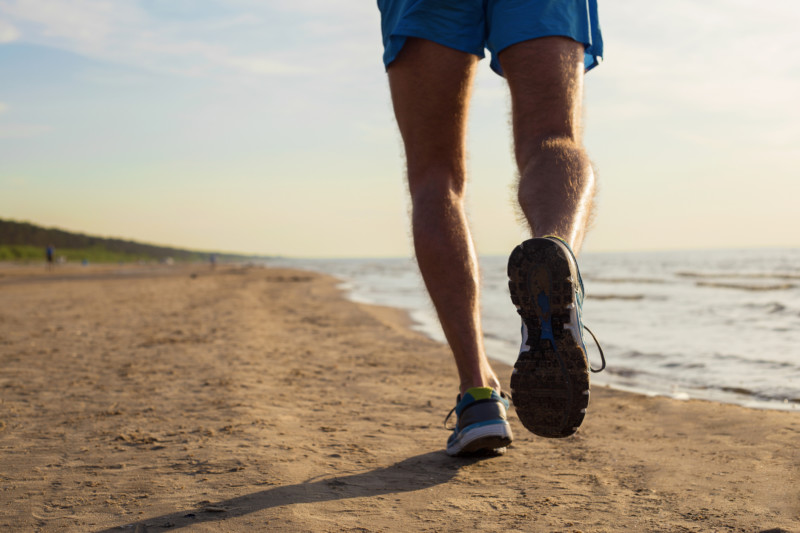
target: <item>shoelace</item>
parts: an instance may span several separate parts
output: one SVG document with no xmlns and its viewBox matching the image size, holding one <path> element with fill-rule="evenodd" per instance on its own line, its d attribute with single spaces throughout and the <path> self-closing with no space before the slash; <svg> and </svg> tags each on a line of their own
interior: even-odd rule
<svg viewBox="0 0 800 533">
<path fill-rule="evenodd" d="M 452 427 L 448 427 L 447 423 L 451 416 L 455 410 L 454 406 L 448 413 L 445 418 L 443 425 L 445 430 L 452 431 L 455 429 L 455 426 Z"/>
<path fill-rule="evenodd" d="M 457 426 L 449 427 L 446 425 L 451 416 L 455 411 L 457 407 L 461 400 L 461 396 L 460 393 L 457 397 L 456 406 L 451 409 L 446 416 L 443 425 L 446 430 L 450 431 L 454 430 Z M 499 394 L 504 398 L 510 403 L 512 402 L 512 398 L 511 394 L 501 390 Z"/>
<path fill-rule="evenodd" d="M 602 365 L 599 369 L 593 369 L 590 362 L 589 364 L 591 372 L 596 373 L 602 372 L 606 367 L 606 363 L 601 345 L 592 331 L 584 325 L 582 327 L 590 333 L 597 347 L 601 357 Z M 574 253 L 569 245 L 564 239 L 554 235 L 548 235 L 544 238 L 556 239 L 565 245 L 572 257 L 573 262 L 577 265 L 577 260 Z M 579 293 L 580 295 L 579 306 L 582 301 L 582 297 L 585 293 L 582 278 L 580 271 L 576 268 L 578 276 L 578 281 L 580 289 Z M 577 295 L 575 299 L 579 299 Z"/>
<path fill-rule="evenodd" d="M 587 326 L 583 325 L 583 328 L 590 333 L 597 347 L 601 357 L 602 365 L 599 369 L 595 369 L 589 364 L 591 372 L 596 373 L 602 372 L 606 367 L 606 362 L 604 356 L 603 350 L 599 342 L 594 334 Z"/>
</svg>

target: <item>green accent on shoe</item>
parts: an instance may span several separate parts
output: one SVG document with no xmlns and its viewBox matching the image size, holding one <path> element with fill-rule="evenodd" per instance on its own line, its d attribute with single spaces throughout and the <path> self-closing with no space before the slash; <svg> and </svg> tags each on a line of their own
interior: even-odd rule
<svg viewBox="0 0 800 533">
<path fill-rule="evenodd" d="M 503 453 L 505 449 L 512 441 L 513 437 L 510 426 L 507 421 L 507 411 L 509 407 L 509 402 L 504 393 L 499 393 L 489 387 L 474 387 L 467 390 L 463 395 L 458 396 L 456 406 L 450 411 L 445 419 L 445 428 L 453 430 L 447 442 L 446 451 L 450 456 L 480 454 L 496 454 Z M 447 421 L 454 412 L 457 416 L 457 422 L 454 428 L 447 428 Z"/>
<path fill-rule="evenodd" d="M 469 395 L 475 400 L 491 399 L 493 390 L 491 387 L 471 387 L 466 391 L 464 396 Z"/>
</svg>

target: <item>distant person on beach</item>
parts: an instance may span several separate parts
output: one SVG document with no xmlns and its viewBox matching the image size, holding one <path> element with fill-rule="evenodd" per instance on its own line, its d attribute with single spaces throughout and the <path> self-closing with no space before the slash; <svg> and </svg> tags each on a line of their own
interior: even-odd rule
<svg viewBox="0 0 800 533">
<path fill-rule="evenodd" d="M 518 202 L 533 236 L 512 250 L 508 265 L 510 297 L 522 318 L 522 345 L 511 379 L 513 402 L 522 424 L 536 435 L 565 438 L 575 432 L 585 416 L 589 391 L 589 369 L 581 320 L 583 287 L 575 256 L 581 246 L 590 217 L 595 189 L 595 175 L 581 139 L 583 74 L 598 64 L 602 56 L 602 39 L 598 23 L 596 0 L 520 0 L 515 2 L 467 0 L 379 0 L 385 63 L 397 123 L 404 143 L 412 208 L 412 233 L 419 268 L 456 361 L 461 388 L 454 410 L 458 420 L 446 448 L 449 455 L 502 451 L 513 439 L 507 419 L 508 399 L 484 352 L 480 316 L 478 263 L 464 209 L 466 174 L 465 136 L 471 88 L 478 62 L 487 47 L 492 55 L 490 67 L 507 80 L 511 95 L 515 155 L 519 171 Z"/>
<path fill-rule="evenodd" d="M 46 251 L 46 260 L 47 270 L 51 270 L 54 268 L 55 254 L 55 249 L 54 245 L 50 244 L 46 247 L 45 253 Z"/>
</svg>

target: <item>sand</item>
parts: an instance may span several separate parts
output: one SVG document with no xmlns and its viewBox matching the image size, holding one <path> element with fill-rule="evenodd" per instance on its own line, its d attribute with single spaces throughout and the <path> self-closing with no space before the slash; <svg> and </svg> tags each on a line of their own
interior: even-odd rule
<svg viewBox="0 0 800 533">
<path fill-rule="evenodd" d="M 574 438 L 547 441 L 527 433 L 511 414 L 516 440 L 505 456 L 477 459 L 452 459 L 442 451 L 448 434 L 441 426 L 457 395 L 454 367 L 446 347 L 409 330 L 408 318 L 398 311 L 346 302 L 331 278 L 303 272 L 251 267 L 63 267 L 50 274 L 38 268 L 0 266 L 0 531 L 161 531 L 184 528 L 194 531 L 658 531 L 800 531 L 800 413 L 756 410 L 709 402 L 647 397 L 595 387 L 585 425 Z M 506 384 L 511 368 L 497 365 Z"/>
</svg>

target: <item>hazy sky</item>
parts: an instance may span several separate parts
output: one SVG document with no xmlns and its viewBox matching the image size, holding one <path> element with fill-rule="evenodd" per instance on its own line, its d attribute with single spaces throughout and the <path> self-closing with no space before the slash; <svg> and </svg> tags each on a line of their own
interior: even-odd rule
<svg viewBox="0 0 800 533">
<path fill-rule="evenodd" d="M 0 216 L 73 230 L 191 248 L 303 256 L 405 256 L 410 250 L 401 145 L 393 119 L 382 62 L 378 12 L 374 1 L 275 0 L 0 0 Z M 587 251 L 770 246 L 800 246 L 800 30 L 800 1 L 674 0 L 667 2 L 600 0 L 600 17 L 606 45 L 605 62 L 586 76 L 586 142 L 601 179 L 595 225 L 586 242 Z M 505 84 L 482 61 L 471 112 L 469 206 L 478 248 L 481 253 L 507 253 L 525 235 L 515 220 L 510 186 L 514 181 Z"/>
</svg>

